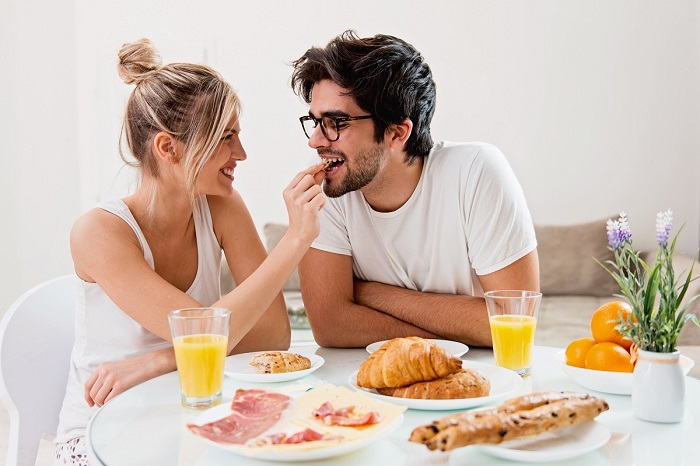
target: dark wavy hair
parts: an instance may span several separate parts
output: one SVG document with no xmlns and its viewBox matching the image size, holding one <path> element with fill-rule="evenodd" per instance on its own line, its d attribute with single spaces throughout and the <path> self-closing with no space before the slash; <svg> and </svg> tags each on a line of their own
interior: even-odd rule
<svg viewBox="0 0 700 466">
<path fill-rule="evenodd" d="M 312 47 L 301 57 L 291 64 L 294 68 L 291 83 L 295 93 L 310 103 L 313 84 L 325 79 L 331 80 L 346 90 L 362 109 L 373 115 L 376 142 L 382 141 L 387 127 L 391 124 L 397 124 L 408 118 L 413 122 L 413 130 L 406 144 L 407 155 L 406 160 L 409 165 L 428 154 L 433 144 L 430 127 L 435 107 L 436 92 L 431 70 L 421 55 L 413 46 L 398 38 L 388 35 L 378 35 L 368 38 L 359 38 L 355 31 L 347 30 L 329 42 L 324 48 Z"/>
</svg>

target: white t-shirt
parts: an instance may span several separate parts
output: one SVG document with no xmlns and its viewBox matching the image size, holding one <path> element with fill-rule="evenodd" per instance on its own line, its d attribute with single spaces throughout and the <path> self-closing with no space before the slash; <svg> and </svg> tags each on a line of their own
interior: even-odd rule
<svg viewBox="0 0 700 466">
<path fill-rule="evenodd" d="M 521 187 L 503 154 L 493 145 L 482 143 L 459 143 L 443 142 L 435 145 L 424 162 L 422 174 L 414 192 L 403 206 L 392 212 L 377 212 L 372 209 L 358 190 L 336 198 L 329 198 L 320 214 L 321 232 L 311 247 L 324 251 L 353 256 L 353 274 L 360 280 L 378 282 L 426 292 L 482 296 L 483 292 L 478 277 L 502 269 L 535 249 L 537 244 L 534 229 Z"/>
</svg>

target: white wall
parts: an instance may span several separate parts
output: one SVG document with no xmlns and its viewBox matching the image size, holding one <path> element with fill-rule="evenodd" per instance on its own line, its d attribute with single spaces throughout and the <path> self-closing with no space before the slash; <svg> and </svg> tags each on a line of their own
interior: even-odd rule
<svg viewBox="0 0 700 466">
<path fill-rule="evenodd" d="M 0 209 L 0 314 L 25 291 L 44 279 L 70 272 L 70 255 L 68 247 L 68 233 L 71 225 L 80 212 L 79 194 L 78 133 L 76 100 L 77 96 L 75 60 L 75 18 L 72 2 L 51 2 L 39 0 L 10 0 L 3 2 L 0 18 L 0 152 L 2 159 L 0 182 L 2 205 Z"/>
<path fill-rule="evenodd" d="M 10 8 L 0 16 L 0 43 L 2 47 L 0 129 L 5 149 L 3 183 L 5 228 L 0 231 L 3 247 L 0 275 L 3 285 L 0 310 L 26 289 L 45 278 L 71 270 L 66 238 L 73 219 L 101 199 L 124 195 L 133 184 L 130 171 L 122 168 L 116 147 L 124 102 L 131 88 L 120 82 L 116 70 L 116 54 L 122 43 L 149 36 L 160 49 L 165 61 L 195 61 L 215 66 L 238 91 L 244 104 L 242 139 L 250 157 L 236 169 L 235 185 L 245 198 L 259 228 L 267 221 L 287 221 L 281 192 L 293 175 L 314 159 L 297 120 L 308 109 L 289 89 L 291 62 L 312 45 L 320 45 L 349 27 L 364 35 L 387 33 L 402 37 L 420 49 L 433 70 L 438 88 L 438 104 L 433 126 L 435 140 L 480 140 L 498 144 L 510 161 L 523 185 L 535 223 L 567 224 L 612 216 L 624 209 L 629 214 L 638 247 L 653 247 L 655 212 L 672 207 L 677 225 L 686 224 L 677 249 L 692 253 L 700 246 L 700 4 L 692 0 L 670 2 L 581 0 L 571 1 L 469 1 L 358 0 L 328 4 L 272 1 L 238 2 L 219 0 L 180 2 L 125 0 L 92 1 L 78 0 L 60 7 L 51 2 L 10 0 Z"/>
</svg>

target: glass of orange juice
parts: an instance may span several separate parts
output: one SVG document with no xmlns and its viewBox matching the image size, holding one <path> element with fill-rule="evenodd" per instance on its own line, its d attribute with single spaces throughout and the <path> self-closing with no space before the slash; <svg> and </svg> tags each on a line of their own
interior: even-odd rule
<svg viewBox="0 0 700 466">
<path fill-rule="evenodd" d="M 531 357 L 535 334 L 539 306 L 542 294 L 538 292 L 519 290 L 500 290 L 485 292 L 484 296 L 488 312 L 495 359 L 497 365 L 514 371 L 525 377 L 530 376 L 531 366 Z"/>
<path fill-rule="evenodd" d="M 182 405 L 190 408 L 203 409 L 219 404 L 222 398 L 222 390 L 224 375 L 224 367 L 227 350 L 230 318 L 231 313 L 227 308 L 203 308 L 176 309 L 168 314 L 181 390 Z"/>
</svg>

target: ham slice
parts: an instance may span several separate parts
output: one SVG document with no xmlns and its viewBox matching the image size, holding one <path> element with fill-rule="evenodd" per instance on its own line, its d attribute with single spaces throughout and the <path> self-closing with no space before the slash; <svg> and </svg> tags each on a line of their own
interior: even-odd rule
<svg viewBox="0 0 700 466">
<path fill-rule="evenodd" d="M 349 406 L 335 410 L 330 402 L 325 402 L 317 409 L 312 413 L 314 417 L 320 419 L 327 425 L 353 426 L 353 427 L 369 425 L 379 423 L 381 419 L 379 413 L 372 411 L 368 412 L 363 415 L 356 415 L 354 411 L 355 406 Z"/>
<path fill-rule="evenodd" d="M 344 437 L 337 435 L 325 435 L 308 428 L 305 429 L 305 430 L 290 434 L 281 433 L 269 435 L 255 440 L 254 445 L 259 446 L 289 444 L 297 444 L 322 440 L 343 440 Z"/>
<path fill-rule="evenodd" d="M 248 390 L 238 389 L 231 404 L 231 414 L 221 419 L 200 426 L 188 423 L 188 428 L 196 434 L 213 441 L 226 444 L 243 444 L 261 434 L 274 425 L 280 418 L 282 413 L 290 403 L 291 398 L 283 394 L 271 392 L 260 389 L 252 389 Z"/>
</svg>

